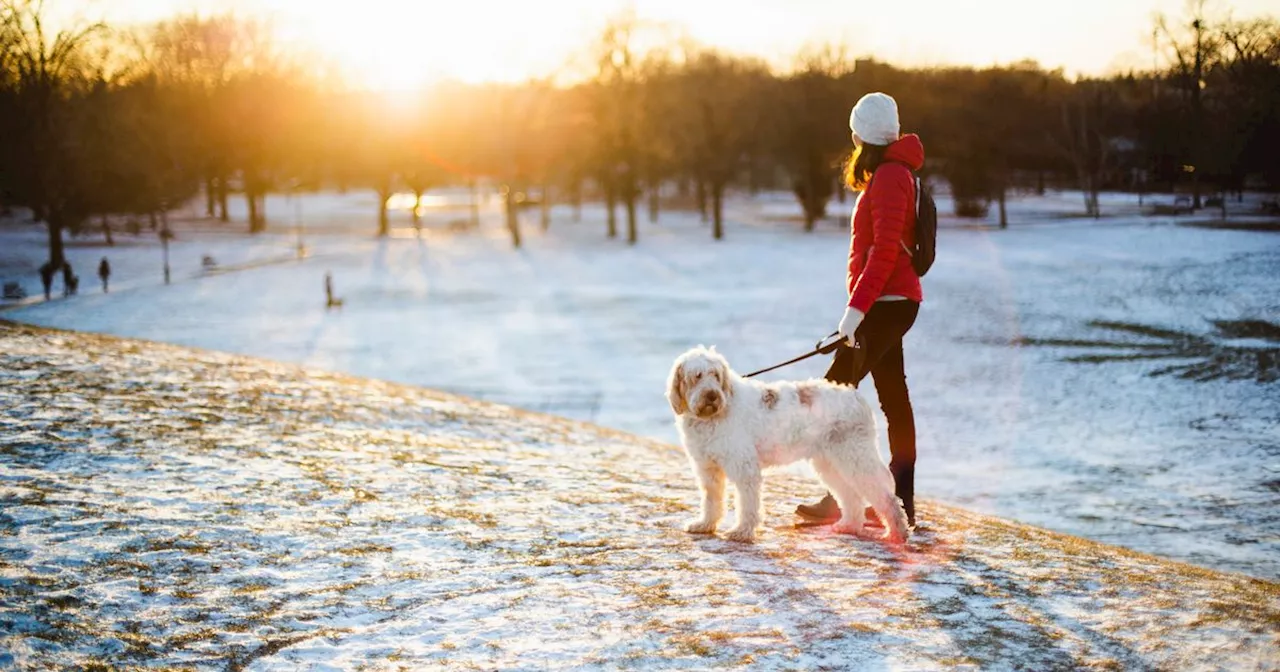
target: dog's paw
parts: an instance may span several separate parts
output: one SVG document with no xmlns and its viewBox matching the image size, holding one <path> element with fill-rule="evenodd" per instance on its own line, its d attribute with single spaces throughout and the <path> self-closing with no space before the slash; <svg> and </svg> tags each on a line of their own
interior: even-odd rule
<svg viewBox="0 0 1280 672">
<path fill-rule="evenodd" d="M 887 542 L 891 544 L 900 545 L 906 544 L 911 533 L 909 529 L 905 529 L 900 532 L 890 529 L 883 538 Z"/>
<path fill-rule="evenodd" d="M 711 534 L 715 532 L 717 526 L 716 522 L 698 519 L 688 523 L 685 528 L 686 532 L 693 534 Z"/>
<path fill-rule="evenodd" d="M 883 528 L 869 528 L 864 526 L 854 533 L 858 537 L 867 540 L 882 541 L 888 538 L 888 535 Z"/>
<path fill-rule="evenodd" d="M 756 539 L 754 528 L 746 528 L 736 527 L 725 533 L 725 538 L 728 540 L 741 543 L 754 543 Z"/>
<path fill-rule="evenodd" d="M 844 534 L 855 535 L 861 537 L 865 537 L 867 533 L 862 522 L 858 521 L 846 521 L 842 520 L 832 524 L 832 531 L 839 534 Z"/>
</svg>

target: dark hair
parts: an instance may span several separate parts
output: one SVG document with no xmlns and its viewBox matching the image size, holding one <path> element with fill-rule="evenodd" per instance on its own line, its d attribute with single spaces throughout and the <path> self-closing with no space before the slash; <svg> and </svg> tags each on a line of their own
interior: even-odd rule
<svg viewBox="0 0 1280 672">
<path fill-rule="evenodd" d="M 845 162 L 843 175 L 845 183 L 851 190 L 862 191 L 866 189 L 874 172 L 883 161 L 888 145 L 875 145 L 863 142 L 860 147 L 856 147 Z"/>
</svg>

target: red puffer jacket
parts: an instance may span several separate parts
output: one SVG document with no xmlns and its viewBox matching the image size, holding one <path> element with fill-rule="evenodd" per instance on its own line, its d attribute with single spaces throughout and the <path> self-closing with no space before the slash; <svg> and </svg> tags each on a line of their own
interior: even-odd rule
<svg viewBox="0 0 1280 672">
<path fill-rule="evenodd" d="M 909 133 L 887 147 L 885 160 L 876 170 L 871 185 L 856 203 L 852 218 L 852 233 L 847 280 L 850 306 L 866 314 L 878 298 L 889 295 L 904 296 L 919 303 L 923 298 L 920 280 L 913 269 L 910 256 L 902 246 L 913 249 L 915 221 L 915 185 L 911 171 L 920 169 L 924 160 L 924 148 L 918 136 Z"/>
</svg>

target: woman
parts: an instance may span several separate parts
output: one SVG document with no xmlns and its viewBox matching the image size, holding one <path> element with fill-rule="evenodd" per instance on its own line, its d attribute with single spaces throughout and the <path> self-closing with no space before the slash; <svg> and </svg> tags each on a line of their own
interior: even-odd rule
<svg viewBox="0 0 1280 672">
<path fill-rule="evenodd" d="M 905 378 L 902 339 L 915 321 L 922 298 L 921 283 L 912 266 L 909 249 L 914 249 L 915 187 L 913 172 L 922 167 L 925 151 L 917 135 L 900 135 L 897 105 L 893 98 L 881 92 L 863 96 L 851 111 L 850 122 L 855 148 L 845 168 L 845 180 L 849 188 L 863 193 L 854 207 L 847 279 L 849 301 L 837 330 L 860 348 L 839 348 L 825 378 L 837 383 L 857 385 L 868 373 L 872 376 L 887 423 L 891 456 L 890 469 L 910 524 L 914 526 L 914 469 L 916 453 L 914 419 Z M 841 515 L 837 503 L 829 494 L 816 505 L 800 505 L 796 513 L 813 521 L 834 521 Z M 872 512 L 868 512 L 868 520 L 877 520 Z"/>
</svg>

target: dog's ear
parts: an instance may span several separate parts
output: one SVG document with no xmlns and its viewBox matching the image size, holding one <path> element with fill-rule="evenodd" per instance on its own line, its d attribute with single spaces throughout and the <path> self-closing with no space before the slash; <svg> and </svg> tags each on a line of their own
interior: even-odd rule
<svg viewBox="0 0 1280 672">
<path fill-rule="evenodd" d="M 674 366 L 669 376 L 668 383 L 667 398 L 672 408 L 673 412 L 677 415 L 683 415 L 689 411 L 688 405 L 684 392 L 684 367 L 682 362 Z"/>
<path fill-rule="evenodd" d="M 718 364 L 720 386 L 726 398 L 732 398 L 733 391 L 733 387 L 731 379 L 732 374 L 726 362 L 722 360 L 716 363 Z"/>
</svg>

